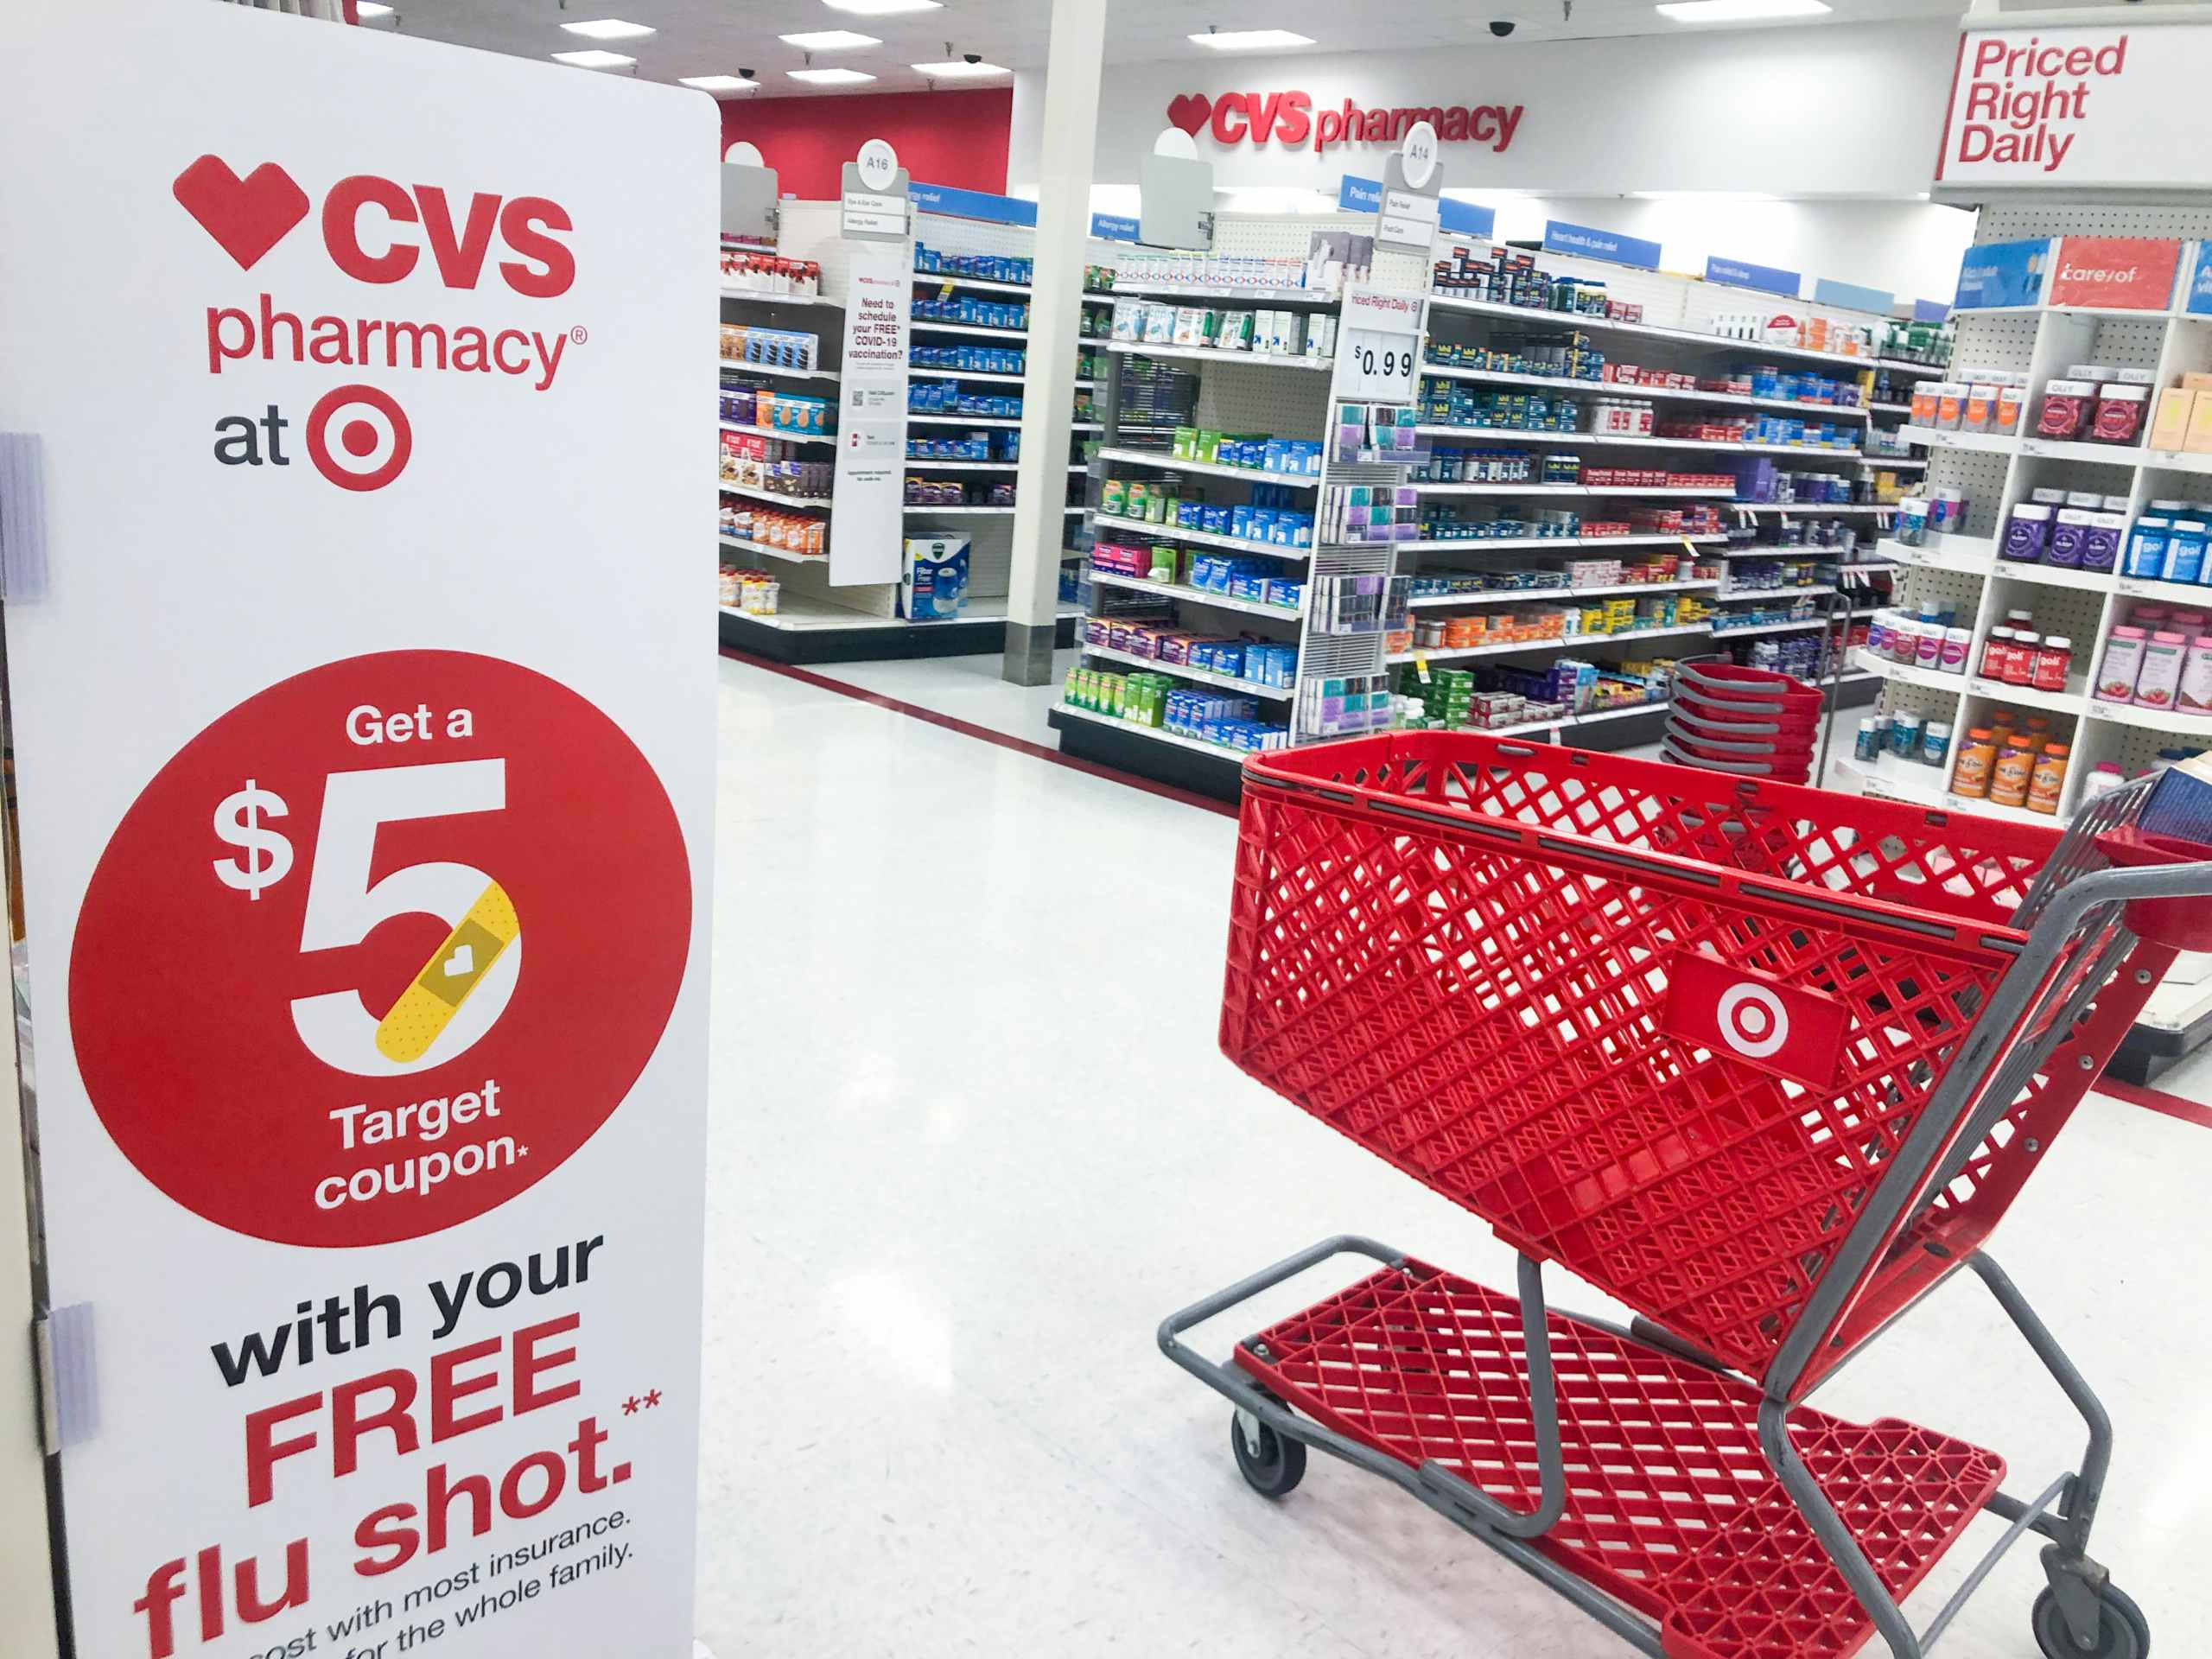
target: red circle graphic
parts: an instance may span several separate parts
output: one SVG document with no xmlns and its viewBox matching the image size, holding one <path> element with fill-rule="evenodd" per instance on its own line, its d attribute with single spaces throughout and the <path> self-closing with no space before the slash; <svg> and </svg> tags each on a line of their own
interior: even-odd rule
<svg viewBox="0 0 2212 1659">
<path fill-rule="evenodd" d="M 93 1108 L 121 1151 L 150 1183 L 207 1220 L 251 1236 L 308 1247 L 360 1246 L 424 1236 L 486 1213 L 537 1182 L 583 1146 L 628 1094 L 658 1044 L 683 979 L 691 927 L 690 871 L 680 827 L 652 766 L 613 720 L 567 687 L 518 664 L 466 653 L 416 650 L 347 658 L 284 680 L 235 707 L 189 741 L 148 784 L 110 838 L 87 888 L 73 941 L 68 994 L 76 1058 Z M 299 1010 L 311 1001 L 377 1042 L 365 1071 L 349 1048 L 336 1064 L 308 1045 Z M 433 873 L 464 897 L 434 912 L 416 904 Z M 480 798 L 461 803 L 438 795 L 464 776 Z M 378 1076 L 378 1064 L 419 1068 Z"/>
<path fill-rule="evenodd" d="M 312 407 L 306 423 L 306 442 L 311 461 L 326 480 L 340 487 L 358 493 L 383 488 L 397 478 L 411 457 L 412 429 L 403 409 L 394 398 L 376 387 L 352 383 L 327 391 Z M 330 449 L 328 440 L 329 427 L 342 410 L 365 405 L 383 417 L 391 430 L 391 453 L 381 464 L 359 472 Z M 339 447 L 359 461 L 376 450 L 378 435 L 374 422 L 357 416 L 341 424 Z"/>
</svg>

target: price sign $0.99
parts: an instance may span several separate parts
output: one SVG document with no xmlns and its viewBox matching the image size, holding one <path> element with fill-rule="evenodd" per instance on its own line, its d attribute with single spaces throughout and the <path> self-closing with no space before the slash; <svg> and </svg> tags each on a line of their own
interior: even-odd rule
<svg viewBox="0 0 2212 1659">
<path fill-rule="evenodd" d="M 1418 362 L 1418 334 L 1354 327 L 1347 328 L 1344 349 L 1339 361 L 1335 391 L 1339 397 L 1372 402 L 1408 404 L 1414 400 L 1414 378 Z"/>
</svg>

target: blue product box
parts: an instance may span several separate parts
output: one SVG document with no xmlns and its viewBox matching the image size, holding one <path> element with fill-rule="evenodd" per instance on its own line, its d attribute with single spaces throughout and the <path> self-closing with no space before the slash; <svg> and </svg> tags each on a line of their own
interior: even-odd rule
<svg viewBox="0 0 2212 1659">
<path fill-rule="evenodd" d="M 1287 457 L 1287 445 L 1283 440 L 1271 437 L 1266 441 L 1259 464 L 1266 470 L 1272 472 L 1283 472 L 1288 470 Z"/>
<path fill-rule="evenodd" d="M 2202 756 L 2174 765 L 2164 774 L 2141 813 L 2140 826 L 2145 832 L 2212 845 L 2212 763 Z"/>
<path fill-rule="evenodd" d="M 899 601 L 900 615 L 914 620 L 949 620 L 959 616 L 966 601 L 969 577 L 969 543 L 966 537 L 910 537 L 906 541 Z"/>
</svg>

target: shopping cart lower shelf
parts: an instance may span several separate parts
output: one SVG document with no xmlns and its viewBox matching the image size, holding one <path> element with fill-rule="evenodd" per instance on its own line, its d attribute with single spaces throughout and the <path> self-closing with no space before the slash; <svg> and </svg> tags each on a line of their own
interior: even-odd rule
<svg viewBox="0 0 2212 1659">
<path fill-rule="evenodd" d="M 1536 1546 L 1557 1562 L 1662 1626 L 1668 1654 L 1685 1659 L 1840 1659 L 1861 1649 L 1873 1624 L 1760 1453 L 1757 1387 L 1555 1312 L 1548 1316 L 1568 1484 L 1567 1511 Z M 1379 1271 L 1239 1346 L 1236 1363 L 1294 1410 L 1414 1468 L 1438 1463 L 1517 1510 L 1535 1507 L 1540 1486 L 1519 1300 L 1419 1262 Z M 1915 1588 L 1998 1489 L 2005 1469 L 1997 1455 L 1932 1431 L 1889 1419 L 1861 1427 L 1801 1407 L 1789 1418 L 1792 1441 L 1894 1597 Z"/>
</svg>

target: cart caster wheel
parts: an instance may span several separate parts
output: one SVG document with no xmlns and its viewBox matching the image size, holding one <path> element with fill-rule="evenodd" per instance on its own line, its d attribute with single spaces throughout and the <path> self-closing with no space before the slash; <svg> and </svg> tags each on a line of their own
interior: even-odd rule
<svg viewBox="0 0 2212 1659">
<path fill-rule="evenodd" d="M 1279 1500 L 1296 1488 L 1306 1473 L 1307 1447 L 1302 1443 L 1280 1434 L 1254 1415 L 1240 1409 L 1232 1414 L 1231 1432 L 1232 1448 L 1239 1469 L 1249 1485 L 1263 1497 Z"/>
<path fill-rule="evenodd" d="M 2094 1646 L 2085 1649 L 2075 1643 L 2052 1591 L 2046 1586 L 2034 1605 L 2031 1615 L 2032 1630 L 2045 1659 L 2146 1659 L 2151 1645 L 2146 1618 L 2131 1598 L 2116 1587 L 2107 1585 L 2101 1597 L 2100 1625 Z"/>
</svg>

